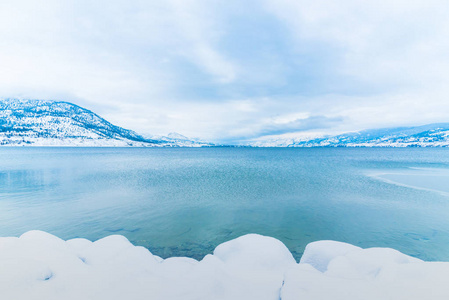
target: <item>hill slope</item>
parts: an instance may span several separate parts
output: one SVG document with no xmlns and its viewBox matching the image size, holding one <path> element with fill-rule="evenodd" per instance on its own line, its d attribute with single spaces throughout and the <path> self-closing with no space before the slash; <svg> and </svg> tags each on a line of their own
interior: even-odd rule
<svg viewBox="0 0 449 300">
<path fill-rule="evenodd" d="M 4 99 L 0 101 L 0 145 L 22 146 L 26 145 L 41 146 L 143 146 L 152 147 L 200 146 L 207 145 L 202 143 L 180 141 L 173 139 L 147 139 L 132 131 L 114 125 L 91 111 L 71 103 L 59 101 Z"/>
<path fill-rule="evenodd" d="M 449 147 L 449 123 L 436 123 L 427 125 L 412 127 L 405 127 L 378 129 L 368 130 L 357 132 L 347 133 L 335 136 L 327 136 L 319 138 L 307 139 L 292 139 L 274 138 L 264 141 L 260 141 L 254 146 L 279 147 L 277 146 L 290 147 Z"/>
</svg>

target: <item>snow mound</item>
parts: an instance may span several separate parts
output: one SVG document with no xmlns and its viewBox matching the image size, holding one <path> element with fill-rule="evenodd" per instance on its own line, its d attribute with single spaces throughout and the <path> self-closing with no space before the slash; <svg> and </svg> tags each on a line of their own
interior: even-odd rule
<svg viewBox="0 0 449 300">
<path fill-rule="evenodd" d="M 218 246 L 214 251 L 214 256 L 222 260 L 230 268 L 232 268 L 239 272 L 281 272 L 283 275 L 283 271 L 290 266 L 297 263 L 288 249 L 283 243 L 276 239 L 255 234 L 249 234 L 224 243 Z"/>
<path fill-rule="evenodd" d="M 446 282 L 449 277 L 449 262 L 424 262 L 391 249 L 383 248 L 364 249 L 344 243 L 329 241 L 314 242 L 308 245 L 299 264 L 295 260 L 283 243 L 273 238 L 254 234 L 246 235 L 222 244 L 200 261 L 184 257 L 176 257 L 164 259 L 154 255 L 145 248 L 133 245 L 123 236 L 113 235 L 94 242 L 79 238 L 65 241 L 43 231 L 30 231 L 19 237 L 0 237 L 0 299 L 24 300 L 89 299 L 101 300 L 130 299 L 136 300 L 145 299 L 196 299 L 246 299 L 265 300 L 322 299 L 449 299 L 449 289 Z"/>
<path fill-rule="evenodd" d="M 325 299 L 369 299 L 449 299 L 449 288 L 445 279 L 449 278 L 449 262 L 425 262 L 389 248 L 374 248 L 364 249 L 348 244 L 331 241 L 318 241 L 308 245 L 299 264 L 285 272 L 285 283 L 281 292 L 281 300 L 304 299 L 312 300 Z"/>
<path fill-rule="evenodd" d="M 300 263 L 307 263 L 311 265 L 318 270 L 322 272 L 326 271 L 328 267 L 329 262 L 336 257 L 343 256 L 351 251 L 357 250 L 361 249 L 361 248 L 345 243 L 333 241 L 320 241 L 309 243 L 306 247 L 302 257 L 301 258 Z"/>
</svg>

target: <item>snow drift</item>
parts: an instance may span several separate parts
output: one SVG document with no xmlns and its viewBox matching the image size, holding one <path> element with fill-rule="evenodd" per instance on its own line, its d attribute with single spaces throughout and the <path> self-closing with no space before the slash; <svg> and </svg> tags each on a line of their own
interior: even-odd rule
<svg viewBox="0 0 449 300">
<path fill-rule="evenodd" d="M 199 261 L 190 258 L 178 257 L 163 259 L 150 253 L 146 248 L 132 245 L 124 236 L 113 235 L 94 242 L 84 239 L 63 240 L 42 231 L 30 231 L 19 237 L 0 237 L 0 299 L 21 300 L 46 299 L 109 299 L 209 299 L 255 299 L 259 300 L 330 299 L 449 299 L 449 289 L 447 282 L 449 275 L 449 262 L 424 262 L 389 248 L 376 248 L 364 249 L 348 244 L 331 241 L 318 241 L 308 245 L 300 262 L 296 262 L 284 244 L 273 238 L 252 234 L 243 236 L 219 245 L 212 254 Z"/>
</svg>

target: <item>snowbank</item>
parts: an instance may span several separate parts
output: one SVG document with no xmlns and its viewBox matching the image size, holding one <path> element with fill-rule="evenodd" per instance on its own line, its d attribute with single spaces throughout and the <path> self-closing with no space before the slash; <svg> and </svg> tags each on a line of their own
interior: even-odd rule
<svg viewBox="0 0 449 300">
<path fill-rule="evenodd" d="M 180 257 L 164 259 L 151 254 L 147 249 L 133 245 L 123 236 L 113 235 L 94 242 L 83 239 L 62 240 L 42 231 L 29 231 L 19 238 L 11 237 L 0 238 L 0 299 L 21 300 L 46 299 L 109 299 L 183 299 L 255 299 L 259 300 L 328 299 L 449 299 L 449 288 L 446 283 L 449 278 L 449 262 L 424 262 L 391 249 L 383 248 L 362 249 L 348 244 L 331 241 L 321 241 L 309 244 L 299 264 L 295 262 L 292 255 L 281 242 L 273 238 L 250 234 L 219 245 L 212 255 L 208 255 L 201 261 Z"/>
</svg>

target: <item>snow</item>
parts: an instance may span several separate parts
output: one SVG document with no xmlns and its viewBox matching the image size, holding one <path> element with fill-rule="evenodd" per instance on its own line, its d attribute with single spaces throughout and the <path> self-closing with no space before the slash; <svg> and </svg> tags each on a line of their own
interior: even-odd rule
<svg viewBox="0 0 449 300">
<path fill-rule="evenodd" d="M 309 243 L 306 247 L 303 255 L 301 258 L 300 263 L 309 264 L 321 272 L 326 271 L 331 260 L 339 256 L 343 256 L 352 251 L 360 249 L 359 247 L 354 246 L 350 244 L 340 242 L 332 241 L 320 241 L 318 242 Z"/>
<path fill-rule="evenodd" d="M 148 140 L 132 131 L 113 125 L 93 112 L 69 102 L 18 99 L 0 99 L 0 146 L 54 146 L 74 147 L 78 146 L 85 147 L 193 147 L 212 146 L 207 143 L 191 140 L 179 134 L 172 134 L 172 138 L 165 138 Z"/>
<path fill-rule="evenodd" d="M 285 275 L 285 282 L 281 295 L 283 300 L 304 299 L 349 299 L 449 299 L 449 288 L 446 283 L 449 275 L 449 262 L 425 262 L 401 253 L 393 249 L 381 248 L 362 249 L 351 245 L 328 241 L 321 241 L 315 243 L 305 251 L 304 256 L 311 258 L 310 263 L 301 263 L 288 270 Z M 320 269 L 326 269 L 322 272 L 314 267 L 315 263 Z M 331 249 L 335 246 L 335 251 Z M 325 257 L 320 257 L 321 253 Z"/>
<path fill-rule="evenodd" d="M 94 242 L 79 238 L 65 241 L 43 231 L 30 231 L 19 237 L 0 237 L 0 299 L 22 300 L 59 299 L 134 299 L 255 299 L 259 300 L 328 299 L 449 299 L 449 288 L 446 283 L 449 276 L 449 262 L 425 262 L 388 248 L 373 248 L 365 249 L 336 241 L 318 241 L 308 245 L 299 264 L 294 260 L 292 255 L 282 242 L 273 238 L 254 234 L 246 235 L 219 245 L 215 250 L 200 261 L 185 257 L 161 258 L 152 254 L 145 248 L 133 245 L 123 236 L 113 235 Z"/>
<path fill-rule="evenodd" d="M 337 135 L 324 135 L 324 133 L 295 133 L 261 137 L 253 140 L 247 141 L 246 145 L 257 147 L 449 147 L 449 123 L 438 123 L 412 127 L 407 127 L 389 128 L 365 130 L 356 132 L 341 133 Z"/>
</svg>

